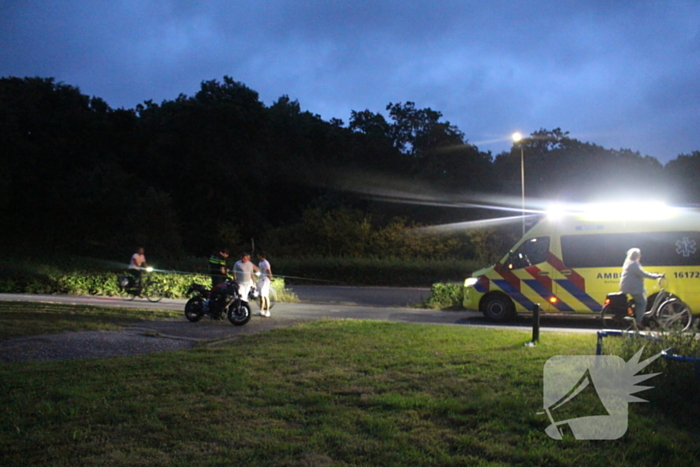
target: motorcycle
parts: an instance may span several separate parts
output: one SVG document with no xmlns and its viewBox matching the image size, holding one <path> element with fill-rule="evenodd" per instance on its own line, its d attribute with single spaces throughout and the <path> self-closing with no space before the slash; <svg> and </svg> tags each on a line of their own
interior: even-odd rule
<svg viewBox="0 0 700 467">
<path fill-rule="evenodd" d="M 249 304 L 240 298 L 238 283 L 233 280 L 227 280 L 210 290 L 200 284 L 193 283 L 188 290 L 188 295 L 195 294 L 185 305 L 185 317 L 191 322 L 198 322 L 205 315 L 209 315 L 211 319 L 223 320 L 226 316 L 233 325 L 240 326 L 244 325 L 250 320 L 252 315 Z"/>
</svg>

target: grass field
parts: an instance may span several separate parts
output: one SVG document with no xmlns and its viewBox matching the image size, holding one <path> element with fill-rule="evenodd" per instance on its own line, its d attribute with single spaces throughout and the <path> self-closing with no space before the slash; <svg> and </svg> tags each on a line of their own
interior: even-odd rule
<svg viewBox="0 0 700 467">
<path fill-rule="evenodd" d="M 0 339 L 4 339 L 46 334 L 53 334 L 68 331 L 79 331 L 112 330 L 119 329 L 140 321 L 171 317 L 182 316 L 182 311 L 115 308 L 87 306 L 16 302 L 0 302 Z"/>
<path fill-rule="evenodd" d="M 550 356 L 595 353 L 595 335 L 545 333 L 537 348 L 524 347 L 530 333 L 450 326 L 438 326 L 346 320 L 313 322 L 245 337 L 228 344 L 138 357 L 0 365 L 0 465 L 223 465 L 316 466 L 527 465 L 531 466 L 690 465 L 699 457 L 697 421 L 656 403 L 631 404 L 628 434 L 615 441 L 552 440 L 543 432 L 549 423 L 542 411 L 542 378 L 544 364 Z M 646 399 L 654 390 L 639 394 Z"/>
</svg>

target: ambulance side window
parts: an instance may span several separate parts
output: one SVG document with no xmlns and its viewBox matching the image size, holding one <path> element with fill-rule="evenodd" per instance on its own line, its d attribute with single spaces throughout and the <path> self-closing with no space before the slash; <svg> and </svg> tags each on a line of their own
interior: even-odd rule
<svg viewBox="0 0 700 467">
<path fill-rule="evenodd" d="M 524 243 L 515 251 L 511 253 L 508 268 L 511 269 L 519 269 L 546 262 L 549 250 L 550 238 L 548 237 L 539 237 L 528 240 Z"/>
</svg>

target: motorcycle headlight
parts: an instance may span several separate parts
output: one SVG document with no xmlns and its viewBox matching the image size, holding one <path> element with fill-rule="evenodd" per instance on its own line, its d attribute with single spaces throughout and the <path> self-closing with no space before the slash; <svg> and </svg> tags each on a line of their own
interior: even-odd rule
<svg viewBox="0 0 700 467">
<path fill-rule="evenodd" d="M 464 283 L 464 287 L 469 287 L 473 286 L 478 282 L 478 278 L 474 277 L 469 277 L 471 278 L 467 278 Z"/>
</svg>

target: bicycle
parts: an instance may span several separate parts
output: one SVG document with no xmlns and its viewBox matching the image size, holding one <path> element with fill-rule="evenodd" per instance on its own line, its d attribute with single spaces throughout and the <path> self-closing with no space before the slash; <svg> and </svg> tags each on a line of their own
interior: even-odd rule
<svg viewBox="0 0 700 467">
<path fill-rule="evenodd" d="M 666 290 L 663 284 L 665 277 L 660 277 L 658 281 L 660 291 L 656 294 L 649 310 L 644 313 L 642 323 L 646 326 L 665 331 L 685 332 L 692 326 L 693 318 L 690 308 L 678 297 Z M 608 294 L 600 316 L 602 327 L 607 328 L 626 330 L 639 330 L 635 316 L 635 304 L 624 292 Z M 612 317 L 612 326 L 606 326 L 606 315 Z"/>
<path fill-rule="evenodd" d="M 151 302 L 158 302 L 163 298 L 164 292 L 163 284 L 153 277 L 144 274 L 139 280 L 132 276 L 127 274 L 118 276 L 117 280 L 120 290 L 127 295 L 122 298 L 128 301 L 134 300 L 138 296 L 146 299 Z M 153 269 L 149 267 L 144 272 L 152 272 Z"/>
</svg>

